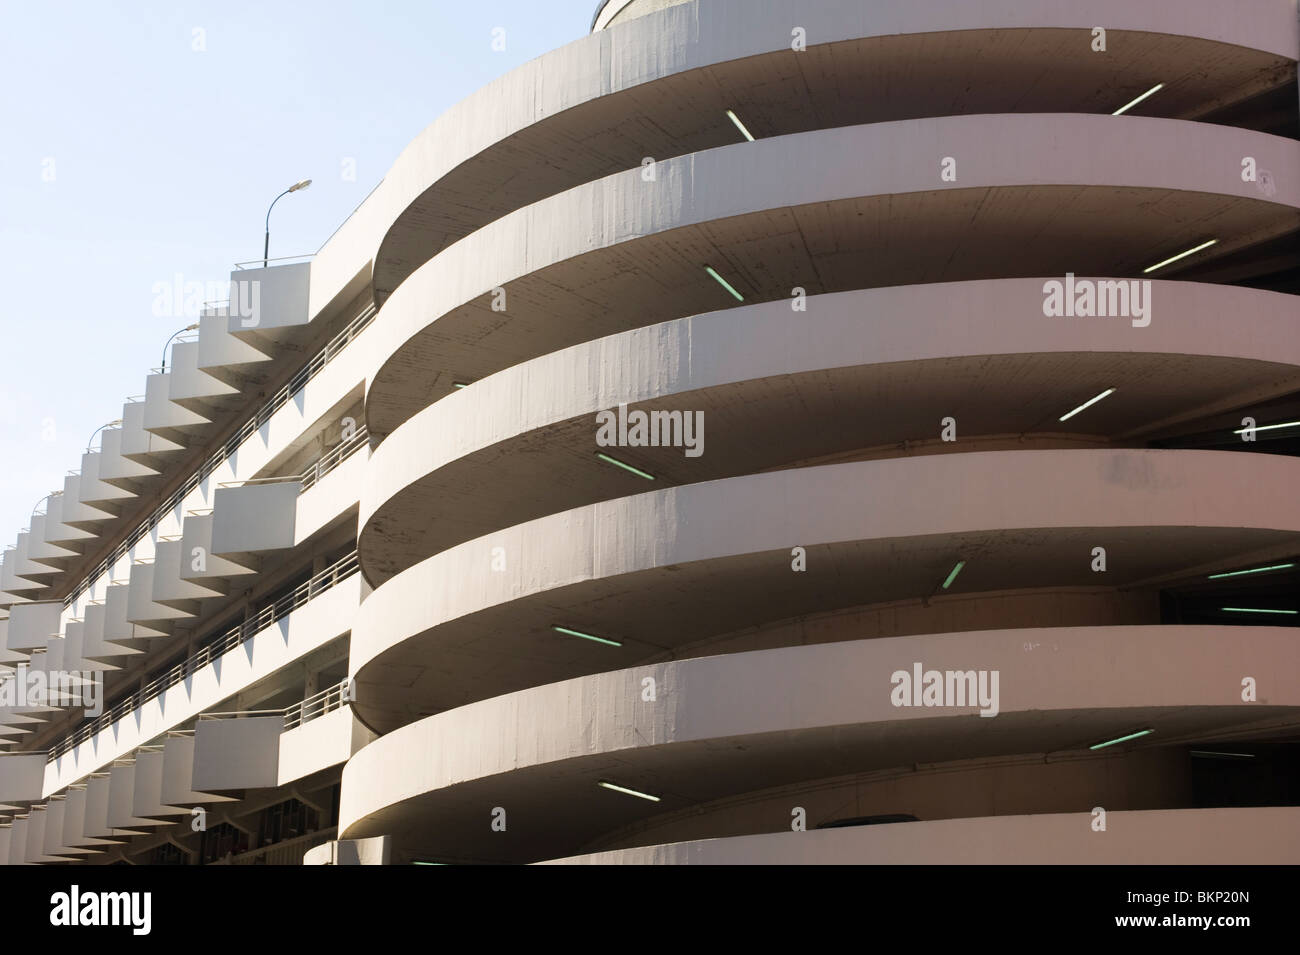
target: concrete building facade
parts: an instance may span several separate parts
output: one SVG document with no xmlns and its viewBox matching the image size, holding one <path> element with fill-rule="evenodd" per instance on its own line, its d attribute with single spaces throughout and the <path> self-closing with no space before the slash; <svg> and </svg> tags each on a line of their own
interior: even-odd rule
<svg viewBox="0 0 1300 955">
<path fill-rule="evenodd" d="M 1296 2 L 965 0 L 604 0 L 587 36 L 503 76 L 433 122 L 311 261 L 236 269 L 229 302 L 209 309 L 3 555 L 0 655 L 0 863 L 1279 863 L 1300 861 L 1300 171 L 1299 24 Z M 27 692 L 73 673 L 60 694 Z"/>
</svg>

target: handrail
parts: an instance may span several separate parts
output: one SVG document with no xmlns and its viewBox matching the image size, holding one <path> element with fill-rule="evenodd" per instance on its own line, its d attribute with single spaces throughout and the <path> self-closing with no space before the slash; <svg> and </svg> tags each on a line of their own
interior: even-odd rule
<svg viewBox="0 0 1300 955">
<path fill-rule="evenodd" d="M 373 320 L 377 308 L 370 304 L 319 352 L 251 418 L 236 432 L 143 522 L 102 561 L 81 582 L 63 601 L 64 606 L 70 606 L 102 575 L 137 543 L 171 511 L 180 505 L 189 492 L 218 469 L 253 434 L 269 421 L 272 416 L 299 391 Z"/>
<path fill-rule="evenodd" d="M 244 481 L 222 482 L 219 487 L 240 487 L 248 485 L 301 482 L 300 493 L 304 492 L 367 443 L 368 433 L 366 426 L 362 425 L 354 434 L 322 454 L 307 472 L 300 474 L 248 479 Z"/>
<path fill-rule="evenodd" d="M 344 679 L 338 683 L 319 692 L 285 709 L 285 731 L 289 731 L 315 719 L 348 705 L 351 701 L 349 697 L 350 680 Z"/>
<path fill-rule="evenodd" d="M 270 604 L 248 619 L 233 627 L 218 638 L 147 684 L 134 694 L 90 722 L 84 723 L 50 750 L 47 761 L 52 761 L 113 724 L 124 716 L 161 695 L 166 690 L 182 682 L 226 653 L 240 646 L 253 636 L 275 623 L 316 596 L 349 578 L 359 570 L 357 551 L 353 551 L 294 589 L 291 593 Z"/>
<path fill-rule="evenodd" d="M 268 262 L 285 262 L 293 260 L 308 260 L 313 259 L 316 253 L 304 253 L 304 254 L 285 256 L 275 258 L 251 260 L 234 263 L 235 270 L 242 270 L 250 266 L 265 267 Z"/>
<path fill-rule="evenodd" d="M 316 693 L 300 702 L 292 704 L 282 709 L 272 709 L 218 712 L 206 712 L 199 715 L 199 721 L 224 719 L 253 718 L 261 716 L 281 716 L 284 720 L 284 732 L 296 728 L 319 717 L 339 709 L 351 702 L 348 692 L 350 681 L 345 679 L 338 683 Z"/>
</svg>

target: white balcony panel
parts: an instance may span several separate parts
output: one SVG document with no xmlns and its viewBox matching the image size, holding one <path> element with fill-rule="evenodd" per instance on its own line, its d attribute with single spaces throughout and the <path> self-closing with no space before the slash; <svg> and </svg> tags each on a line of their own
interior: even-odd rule
<svg viewBox="0 0 1300 955">
<path fill-rule="evenodd" d="M 15 605 L 11 610 L 6 645 L 9 650 L 28 651 L 46 646 L 50 638 L 60 633 L 60 617 L 63 609 L 61 601 L 48 601 Z"/>
<path fill-rule="evenodd" d="M 144 425 L 146 402 L 134 401 L 123 404 L 120 454 L 151 467 L 157 467 L 157 463 L 165 460 L 184 449 L 181 445 L 145 430 Z"/>
<path fill-rule="evenodd" d="M 231 797 L 197 792 L 191 788 L 193 775 L 195 748 L 195 740 L 192 735 L 168 737 L 164 749 L 163 776 L 161 798 L 164 803 L 186 808 L 208 803 L 231 801 Z"/>
<path fill-rule="evenodd" d="M 87 797 L 83 831 L 84 835 L 93 839 L 109 839 L 121 841 L 141 830 L 132 829 L 126 830 L 113 828 L 108 821 L 111 792 L 111 780 L 108 773 L 96 775 L 88 781 L 86 789 Z"/>
<path fill-rule="evenodd" d="M 308 325 L 308 295 L 311 267 L 309 262 L 232 271 L 227 330 L 246 342 L 281 341 L 286 330 L 300 329 Z"/>
<path fill-rule="evenodd" d="M 137 752 L 135 759 L 135 783 L 131 811 L 137 817 L 159 819 L 190 814 L 183 808 L 164 804 L 162 800 L 165 765 L 165 754 L 163 750 Z"/>
<path fill-rule="evenodd" d="M 49 543 L 46 539 L 46 530 L 48 522 L 48 515 L 33 515 L 30 520 L 28 555 L 28 559 L 40 564 L 46 568 L 48 577 L 50 569 L 57 571 L 66 566 L 69 561 L 77 556 L 75 551 Z"/>
<path fill-rule="evenodd" d="M 360 601 L 361 574 L 354 575 L 324 592 L 196 672 L 188 679 L 169 688 L 120 720 L 48 764 L 45 775 L 45 792 L 53 793 L 191 719 L 350 630 Z M 174 804 L 165 794 L 162 802 Z"/>
<path fill-rule="evenodd" d="M 13 550 L 6 552 L 6 558 L 12 558 L 12 566 L 16 584 L 26 589 L 38 588 L 42 586 L 41 580 L 49 575 L 51 568 L 32 562 L 28 557 L 30 545 L 28 532 L 24 531 L 17 534 Z M 13 592 L 13 586 L 5 588 Z"/>
<path fill-rule="evenodd" d="M 109 779 L 109 799 L 107 821 L 110 828 L 147 828 L 161 824 L 156 820 L 136 816 L 133 811 L 133 806 L 135 783 L 135 766 L 132 762 L 113 766 Z"/>
<path fill-rule="evenodd" d="M 214 513 L 185 516 L 181 543 L 182 557 L 180 576 L 185 581 L 219 580 L 230 577 L 255 573 L 257 564 L 255 559 L 248 564 L 238 563 L 216 555 L 212 547 Z"/>
<path fill-rule="evenodd" d="M 8 861 L 8 865 L 21 865 L 26 864 L 25 859 L 28 825 L 28 818 L 14 819 L 11 832 Z"/>
<path fill-rule="evenodd" d="M 184 610 L 154 602 L 155 579 L 158 568 L 155 562 L 145 562 L 133 564 L 128 591 L 127 621 L 133 624 L 146 626 L 169 632 L 174 620 L 191 618 L 192 614 Z"/>
<path fill-rule="evenodd" d="M 98 475 L 99 481 L 110 483 L 129 491 L 136 492 L 150 481 L 159 477 L 158 472 L 153 468 L 122 456 L 125 436 L 122 427 L 103 431 L 101 438 L 101 452 Z M 155 438 L 160 444 L 162 439 Z"/>
<path fill-rule="evenodd" d="M 75 527 L 65 522 L 64 517 L 65 513 L 77 514 L 85 510 L 75 499 L 76 476 L 68 476 L 65 480 L 65 491 L 50 495 L 46 502 L 46 519 L 44 525 L 44 540 L 47 545 L 64 548 L 79 554 L 96 536 L 93 532 Z M 68 482 L 72 482 L 73 496 L 67 494 Z"/>
<path fill-rule="evenodd" d="M 159 541 L 156 545 L 154 564 L 152 601 L 159 604 L 168 604 L 189 610 L 194 608 L 201 600 L 221 595 L 225 590 L 205 586 L 182 578 L 182 572 L 195 564 L 194 558 L 184 550 L 184 540 Z"/>
<path fill-rule="evenodd" d="M 76 857 L 92 854 L 92 850 L 68 845 L 64 839 L 67 818 L 68 798 L 50 800 L 46 807 L 43 846 L 44 855 L 48 857 Z"/>
<path fill-rule="evenodd" d="M 74 519 L 80 522 L 98 522 L 100 513 L 118 514 L 126 503 L 137 497 L 132 491 L 106 482 L 100 478 L 106 459 L 106 454 L 98 452 L 82 454 L 80 474 L 76 479 L 76 499 L 84 510 L 78 511 Z M 65 510 L 65 519 L 74 520 L 70 511 Z M 69 488 L 70 477 L 65 479 L 65 489 Z"/>
<path fill-rule="evenodd" d="M 296 543 L 294 530 L 300 486 L 298 482 L 251 484 L 238 487 L 218 488 L 214 495 L 212 543 L 213 553 L 220 555 L 253 553 L 292 547 Z"/>
<path fill-rule="evenodd" d="M 42 782 L 46 769 L 46 753 L 32 753 L 10 754 L 0 754 L 0 803 L 23 803 L 38 800 L 42 795 Z"/>
<path fill-rule="evenodd" d="M 87 604 L 83 611 L 82 657 L 102 669 L 119 669 L 121 664 L 113 661 L 118 658 L 139 654 L 143 651 L 138 647 L 111 642 L 105 638 L 105 627 L 107 616 L 107 607 L 104 603 Z"/>
<path fill-rule="evenodd" d="M 55 858 L 46 856 L 44 852 L 44 837 L 47 814 L 45 807 L 34 807 L 28 817 L 27 835 L 24 856 L 24 861 L 29 864 L 39 864 L 47 862 L 60 861 Z"/>
<path fill-rule="evenodd" d="M 65 807 L 61 840 L 63 845 L 69 849 L 87 849 L 97 852 L 96 848 L 115 844 L 114 840 L 108 840 L 86 836 L 85 829 L 88 790 L 85 786 L 69 790 L 64 801 Z"/>
<path fill-rule="evenodd" d="M 104 640 L 109 643 L 124 641 L 130 646 L 142 646 L 149 639 L 163 635 L 161 631 L 135 623 L 130 620 L 130 584 L 109 585 L 105 591 L 104 602 L 105 610 L 103 636 Z"/>
<path fill-rule="evenodd" d="M 201 316 L 196 362 L 199 373 L 208 375 L 236 389 L 245 381 L 263 374 L 257 367 L 272 360 L 269 355 L 230 334 L 229 329 L 229 314 L 225 307 L 204 312 Z"/>
<path fill-rule="evenodd" d="M 199 792 L 219 793 L 253 789 L 272 788 L 277 785 L 280 741 L 284 728 L 284 716 L 276 716 L 199 720 L 195 729 L 193 788 Z"/>
<path fill-rule="evenodd" d="M 350 509 L 358 505 L 367 460 L 369 456 L 368 450 L 363 449 L 354 453 L 296 499 L 296 510 L 295 543 L 302 543 Z"/>
<path fill-rule="evenodd" d="M 345 706 L 284 732 L 279 739 L 279 766 L 278 785 L 285 785 L 329 767 L 345 763 L 354 753 L 374 739 L 375 735 L 356 719 L 351 708 Z"/>
<path fill-rule="evenodd" d="M 179 444 L 188 444 L 191 437 L 211 426 L 211 422 L 206 418 L 172 401 L 170 396 L 174 374 L 150 374 L 146 380 L 146 394 L 142 422 L 143 429 Z"/>
</svg>

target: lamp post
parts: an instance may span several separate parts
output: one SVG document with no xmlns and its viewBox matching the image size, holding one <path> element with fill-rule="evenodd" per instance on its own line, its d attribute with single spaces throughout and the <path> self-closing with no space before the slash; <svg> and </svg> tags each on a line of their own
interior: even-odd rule
<svg viewBox="0 0 1300 955">
<path fill-rule="evenodd" d="M 268 266 L 269 258 L 269 218 L 272 210 L 279 199 L 288 194 L 294 192 L 307 188 L 311 185 L 312 180 L 306 179 L 296 183 L 287 189 L 275 198 L 268 209 L 266 217 L 264 244 L 264 268 Z"/>
<path fill-rule="evenodd" d="M 86 453 L 91 453 L 93 448 L 93 443 L 94 437 L 100 433 L 104 429 L 118 426 L 122 424 L 122 419 L 118 418 L 99 426 L 91 435 L 86 449 Z"/>
<path fill-rule="evenodd" d="M 194 323 L 172 334 L 164 345 L 160 372 L 166 374 L 166 365 L 168 350 L 172 342 L 179 336 L 187 332 L 195 330 L 200 327 L 198 323 Z"/>
</svg>

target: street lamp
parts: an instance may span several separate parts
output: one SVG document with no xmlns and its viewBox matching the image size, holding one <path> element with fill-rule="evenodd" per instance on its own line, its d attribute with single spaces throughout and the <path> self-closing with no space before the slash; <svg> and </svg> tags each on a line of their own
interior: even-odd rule
<svg viewBox="0 0 1300 955">
<path fill-rule="evenodd" d="M 119 426 L 124 422 L 119 418 L 104 424 L 97 428 L 91 435 L 86 449 L 86 453 L 91 453 L 93 448 L 93 443 L 94 437 L 100 433 L 103 429 Z"/>
<path fill-rule="evenodd" d="M 166 374 L 166 364 L 169 345 L 179 336 L 187 332 L 199 329 L 199 323 L 194 323 L 172 334 L 165 344 L 163 349 L 161 367 L 160 372 Z"/>
<path fill-rule="evenodd" d="M 307 188 L 311 185 L 312 180 L 306 179 L 296 183 L 287 189 L 275 198 L 268 209 L 266 217 L 264 248 L 264 268 L 267 267 L 269 252 L 269 218 L 271 211 L 278 200 L 287 194 Z"/>
</svg>

